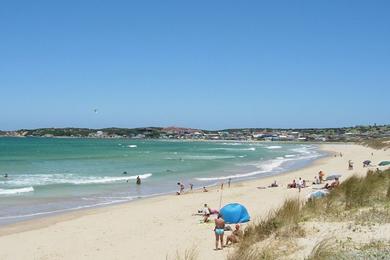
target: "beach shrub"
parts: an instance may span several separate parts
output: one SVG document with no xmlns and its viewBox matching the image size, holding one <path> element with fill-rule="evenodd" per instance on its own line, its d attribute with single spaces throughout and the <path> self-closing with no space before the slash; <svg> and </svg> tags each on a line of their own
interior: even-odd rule
<svg viewBox="0 0 390 260">
<path fill-rule="evenodd" d="M 360 222 L 375 221 L 379 223 L 387 223 L 390 218 L 388 207 L 388 202 L 390 198 L 390 169 L 383 171 L 368 171 L 366 176 L 363 177 L 353 176 L 347 179 L 323 198 L 308 200 L 304 205 L 297 199 L 289 199 L 285 201 L 281 207 L 270 212 L 267 217 L 247 226 L 244 233 L 244 237 L 234 252 L 228 258 L 229 260 L 244 259 L 274 259 L 278 252 L 277 248 L 272 250 L 268 247 L 260 249 L 256 244 L 263 241 L 286 237 L 302 237 L 305 233 L 303 228 L 301 228 L 300 223 L 311 219 L 321 219 L 342 221 L 346 219 L 351 220 L 355 219 Z M 330 248 L 334 246 L 328 240 L 324 240 L 316 245 L 307 259 L 345 259 L 345 252 L 331 253 Z"/>
<path fill-rule="evenodd" d="M 332 246 L 331 239 L 329 238 L 321 241 L 314 246 L 310 254 L 306 259 L 307 260 L 318 260 L 333 259 L 337 259 L 334 253 L 334 250 L 332 250 Z"/>
<path fill-rule="evenodd" d="M 277 237 L 282 236 L 303 236 L 304 232 L 302 228 L 300 228 L 299 223 L 301 218 L 300 211 L 302 204 L 298 199 L 287 199 L 280 208 L 269 212 L 267 217 L 253 224 L 247 226 L 244 233 L 244 237 L 239 246 L 235 254 L 231 255 L 229 259 L 272 259 L 266 249 L 251 249 L 252 245 L 267 238 L 272 234 Z M 248 258 L 254 255 L 261 256 L 260 258 Z"/>
</svg>

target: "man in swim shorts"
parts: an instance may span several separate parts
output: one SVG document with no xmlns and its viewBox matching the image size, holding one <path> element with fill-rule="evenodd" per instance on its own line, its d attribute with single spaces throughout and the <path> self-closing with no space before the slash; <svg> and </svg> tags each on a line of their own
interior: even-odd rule
<svg viewBox="0 0 390 260">
<path fill-rule="evenodd" d="M 218 214 L 217 220 L 216 218 L 215 221 L 215 226 L 214 230 L 216 239 L 216 246 L 215 250 L 221 250 L 222 248 L 223 250 L 223 241 L 224 233 L 225 223 L 223 219 L 221 214 Z M 218 243 L 220 240 L 221 248 L 219 249 L 218 247 Z"/>
</svg>

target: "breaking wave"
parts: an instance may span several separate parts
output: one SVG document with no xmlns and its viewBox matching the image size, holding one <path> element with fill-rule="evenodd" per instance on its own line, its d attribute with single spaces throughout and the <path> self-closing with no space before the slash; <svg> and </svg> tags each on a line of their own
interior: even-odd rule
<svg viewBox="0 0 390 260">
<path fill-rule="evenodd" d="M 46 174 L 24 175 L 14 176 L 14 178 L 7 181 L 7 185 L 14 186 L 37 186 L 59 184 L 71 184 L 75 185 L 92 184 L 102 184 L 119 182 L 123 182 L 129 180 L 134 180 L 138 176 L 142 179 L 148 178 L 152 176 L 152 173 L 147 173 L 145 174 L 136 175 L 128 176 L 114 177 L 104 176 L 100 177 L 94 176 L 82 176 L 71 174 Z"/>
<path fill-rule="evenodd" d="M 34 190 L 34 188 L 30 186 L 30 187 L 19 188 L 7 189 L 0 189 L 0 195 L 17 195 L 19 194 L 33 192 Z"/>
<path fill-rule="evenodd" d="M 264 148 L 271 149 L 279 149 L 283 147 L 281 146 L 268 146 Z"/>
</svg>

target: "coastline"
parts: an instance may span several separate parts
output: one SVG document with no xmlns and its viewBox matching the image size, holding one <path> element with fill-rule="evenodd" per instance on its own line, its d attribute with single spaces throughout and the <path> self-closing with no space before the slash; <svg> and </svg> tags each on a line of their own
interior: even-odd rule
<svg viewBox="0 0 390 260">
<path fill-rule="evenodd" d="M 4 251 L 0 253 L 0 259 L 21 259 L 26 256 L 33 256 L 39 259 L 46 255 L 54 259 L 71 259 L 83 254 L 85 258 L 103 259 L 115 255 L 116 259 L 126 259 L 130 258 L 139 259 L 165 259 L 167 255 L 171 257 L 175 255 L 176 250 L 182 251 L 190 248 L 200 239 L 198 247 L 200 259 L 223 259 L 231 249 L 216 252 L 212 250 L 213 245 L 212 224 L 199 224 L 200 217 L 191 216 L 197 209 L 202 207 L 203 203 L 207 203 L 213 208 L 218 208 L 220 193 L 219 187 L 212 187 L 208 193 L 197 191 L 180 196 L 168 195 L 146 198 L 120 204 L 68 212 L 59 215 L 49 216 L 0 227 L 0 242 L 4 247 Z M 294 189 L 286 189 L 287 182 L 299 177 L 311 181 L 320 169 L 327 173 L 338 172 L 343 174 L 342 180 L 353 174 L 363 174 L 368 169 L 363 169 L 360 163 L 374 151 L 373 162 L 386 159 L 390 155 L 388 151 L 380 151 L 358 145 L 344 144 L 325 144 L 320 146 L 321 150 L 328 152 L 328 156 L 316 160 L 302 168 L 272 176 L 232 183 L 232 187 L 224 189 L 223 204 L 231 202 L 239 202 L 247 206 L 253 221 L 265 215 L 271 209 L 275 208 L 290 196 L 300 196 L 304 198 L 313 189 L 309 188 L 303 189 L 301 195 Z M 269 185 L 275 179 L 281 186 L 277 188 L 257 189 L 256 187 Z M 355 170 L 348 172 L 346 168 L 346 163 L 350 158 L 355 162 Z M 80 238 L 67 242 L 65 247 L 60 246 L 73 234 L 79 234 Z M 20 245 L 26 237 L 35 241 L 28 245 Z M 332 153 L 342 152 L 344 157 L 333 157 Z M 24 248 L 19 252 L 12 252 L 12 248 Z M 150 243 L 155 249 L 146 252 Z M 54 245 L 50 240 L 57 240 L 62 241 Z M 176 237 L 178 232 L 182 238 L 179 241 Z M 88 242 L 78 240 L 89 238 Z M 77 242 L 86 247 L 79 246 Z"/>
<path fill-rule="evenodd" d="M 326 156 L 320 150 L 318 145 L 309 143 L 305 145 L 287 146 L 282 147 L 282 143 L 276 142 L 262 144 L 260 149 L 252 142 L 248 142 L 250 148 L 243 148 L 233 147 L 204 149 L 207 150 L 214 150 L 233 151 L 231 157 L 235 157 L 233 163 L 227 162 L 224 166 L 220 165 L 217 169 L 210 169 L 204 172 L 203 176 L 196 174 L 191 176 L 191 171 L 183 175 L 165 182 L 157 182 L 155 177 L 160 178 L 158 171 L 153 179 L 154 183 L 142 185 L 142 189 L 133 189 L 127 185 L 118 186 L 121 190 L 116 194 L 109 191 L 101 191 L 96 186 L 95 195 L 81 195 L 82 190 L 73 190 L 80 195 L 74 198 L 68 197 L 61 197 L 61 190 L 55 195 L 57 199 L 54 203 L 50 197 L 45 201 L 36 202 L 38 207 L 34 208 L 34 200 L 31 205 L 29 195 L 33 193 L 26 193 L 26 199 L 20 196 L 19 200 L 25 201 L 22 205 L 32 206 L 30 210 L 23 210 L 23 206 L 19 206 L 21 211 L 16 206 L 12 208 L 12 198 L 17 204 L 17 197 L 10 197 L 10 202 L 7 203 L 7 196 L 4 201 L 5 209 L 0 216 L 0 227 L 44 217 L 65 214 L 74 211 L 91 209 L 121 204 L 147 198 L 165 195 L 176 194 L 177 189 L 176 182 L 178 180 L 182 181 L 188 188 L 190 182 L 197 188 L 217 186 L 231 178 L 233 182 L 239 182 L 263 178 L 276 175 L 293 170 L 305 167 L 321 157 Z M 31 189 L 35 194 L 35 188 L 39 197 L 42 188 L 38 185 L 43 181 L 44 184 L 46 180 L 41 177 L 34 179 L 30 183 L 30 177 L 18 181 L 26 182 L 25 186 Z M 263 154 L 256 154 L 255 150 L 260 151 L 264 150 L 265 153 L 279 152 L 279 156 L 274 155 L 269 158 L 263 159 Z M 69 181 L 67 176 L 54 176 L 54 179 L 59 178 L 58 183 Z M 123 179 L 129 176 L 123 176 L 109 175 L 108 179 Z M 224 153 L 219 154 L 211 154 L 210 157 L 225 157 Z M 280 155 L 280 148 L 286 149 L 286 155 Z M 202 145 L 210 143 L 218 143 L 218 141 L 208 142 L 201 141 Z M 148 173 L 139 176 L 148 175 L 152 175 L 153 170 L 148 171 L 144 170 Z M 240 145 L 246 143 L 234 141 L 233 145 Z M 176 165 L 164 166 L 158 164 L 160 168 L 163 167 L 176 167 Z M 91 182 L 82 176 L 81 176 L 81 181 Z M 255 155 L 249 160 L 240 158 L 249 157 L 253 154 Z M 11 213 L 7 212 L 7 206 L 13 209 Z M 287 151 L 288 147 L 293 147 L 292 151 Z M 73 183 L 83 183 L 75 179 Z M 140 147 L 144 142 L 137 143 Z M 234 152 L 240 152 L 239 156 Z M 0 197 L 3 190 L 0 189 Z M 44 205 L 52 205 L 51 208 Z M 150 149 L 142 147 L 148 151 Z M 48 177 L 53 177 L 49 173 Z M 97 177 L 97 181 L 102 180 Z M 74 188 L 78 188 L 75 184 Z M 54 188 L 62 188 L 58 186 Z M 11 189 L 8 191 L 15 191 Z"/>
</svg>

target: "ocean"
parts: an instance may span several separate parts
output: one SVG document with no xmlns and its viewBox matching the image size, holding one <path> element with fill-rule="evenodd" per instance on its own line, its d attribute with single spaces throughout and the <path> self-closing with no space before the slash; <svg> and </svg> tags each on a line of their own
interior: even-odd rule
<svg viewBox="0 0 390 260">
<path fill-rule="evenodd" d="M 95 207 L 130 201 L 136 199 L 177 192 L 177 182 L 183 182 L 187 190 L 190 183 L 194 185 L 194 189 L 215 185 L 225 182 L 230 178 L 232 182 L 269 176 L 302 167 L 323 155 L 315 144 L 306 143 L 246 142 L 168 141 L 150 140 L 115 139 L 32 138 L 0 138 L 0 225 L 13 223 L 37 217 L 85 208 Z M 142 179 L 142 185 L 136 185 L 137 175 Z"/>
</svg>

